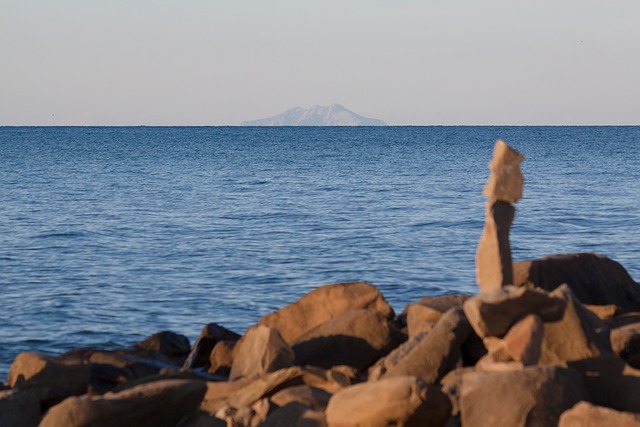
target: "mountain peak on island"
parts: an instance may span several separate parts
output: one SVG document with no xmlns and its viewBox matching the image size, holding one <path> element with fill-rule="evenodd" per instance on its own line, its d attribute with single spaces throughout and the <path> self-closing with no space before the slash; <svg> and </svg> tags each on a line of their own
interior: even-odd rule
<svg viewBox="0 0 640 427">
<path fill-rule="evenodd" d="M 363 117 L 347 109 L 343 106 L 339 104 L 334 104 L 328 107 L 316 105 L 306 109 L 298 107 L 288 110 L 276 116 L 259 120 L 245 121 L 241 123 L 241 126 L 384 126 L 387 124 L 381 120 Z"/>
</svg>

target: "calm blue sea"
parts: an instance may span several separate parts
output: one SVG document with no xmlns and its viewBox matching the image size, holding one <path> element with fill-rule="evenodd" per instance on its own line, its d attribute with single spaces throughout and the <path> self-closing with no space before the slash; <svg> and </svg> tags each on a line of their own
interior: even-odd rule
<svg viewBox="0 0 640 427">
<path fill-rule="evenodd" d="M 484 202 L 481 192 L 489 172 L 487 167 L 495 140 L 500 137 L 524 154 L 525 195 L 519 203 L 511 236 L 515 260 L 586 250 L 605 254 L 622 263 L 636 280 L 640 280 L 640 127 L 392 127 L 354 128 L 132 127 L 0 127 L 0 379 L 18 352 L 31 351 L 54 354 L 79 346 L 123 347 L 159 330 L 173 330 L 194 339 L 204 324 L 215 321 L 241 333 L 263 315 L 293 301 L 317 286 L 333 282 L 363 280 L 377 285 L 397 311 L 421 297 L 451 292 L 474 293 L 474 253 L 483 226 Z"/>
</svg>

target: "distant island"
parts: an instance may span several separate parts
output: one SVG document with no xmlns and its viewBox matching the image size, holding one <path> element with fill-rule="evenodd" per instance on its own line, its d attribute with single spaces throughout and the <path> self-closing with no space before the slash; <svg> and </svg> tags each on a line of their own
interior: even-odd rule
<svg viewBox="0 0 640 427">
<path fill-rule="evenodd" d="M 307 109 L 298 107 L 291 109 L 273 117 L 262 119 L 241 122 L 241 126 L 384 126 L 387 124 L 381 120 L 363 117 L 353 112 L 338 104 L 336 104 L 326 107 L 317 105 Z"/>
</svg>

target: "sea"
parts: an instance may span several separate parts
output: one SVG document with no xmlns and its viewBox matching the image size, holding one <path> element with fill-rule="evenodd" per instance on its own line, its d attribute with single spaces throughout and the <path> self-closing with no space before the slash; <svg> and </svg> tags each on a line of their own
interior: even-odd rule
<svg viewBox="0 0 640 427">
<path fill-rule="evenodd" d="M 432 126 L 428 127 L 0 127 L 0 381 L 18 353 L 26 351 L 54 355 L 79 347 L 117 348 L 130 345 L 158 331 L 169 330 L 186 335 L 193 342 L 204 325 L 213 321 L 241 334 L 264 315 L 294 301 L 318 286 L 336 282 L 365 281 L 376 285 L 398 313 L 424 296 L 451 293 L 476 293 L 474 256 L 483 225 L 485 199 L 482 195 L 495 140 L 502 139 L 523 154 L 524 196 L 517 204 L 511 239 L 514 260 L 533 259 L 557 253 L 596 252 L 621 262 L 637 282 L 640 278 L 640 127 L 556 127 Z"/>
</svg>

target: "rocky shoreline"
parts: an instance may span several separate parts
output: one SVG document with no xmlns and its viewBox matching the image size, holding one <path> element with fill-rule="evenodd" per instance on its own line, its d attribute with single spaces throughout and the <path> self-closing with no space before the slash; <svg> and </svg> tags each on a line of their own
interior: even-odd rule
<svg viewBox="0 0 640 427">
<path fill-rule="evenodd" d="M 366 282 L 339 283 L 322 286 L 261 319 L 241 336 L 216 323 L 206 324 L 194 344 L 176 332 L 163 331 L 129 347 L 112 350 L 81 348 L 53 357 L 23 352 L 14 359 L 6 384 L 0 383 L 0 427 L 86 427 L 90 426 L 209 427 L 302 426 L 306 427 L 385 426 L 471 427 L 498 426 L 640 426 L 640 287 L 619 263 L 600 255 L 588 253 L 560 255 L 512 263 L 508 237 L 515 210 L 513 204 L 522 195 L 522 179 L 518 165 L 524 158 L 499 141 L 491 164 L 492 174 L 486 188 L 487 216 L 476 262 L 479 295 L 428 296 L 407 305 L 401 313 L 396 313 L 376 287 Z"/>
</svg>

